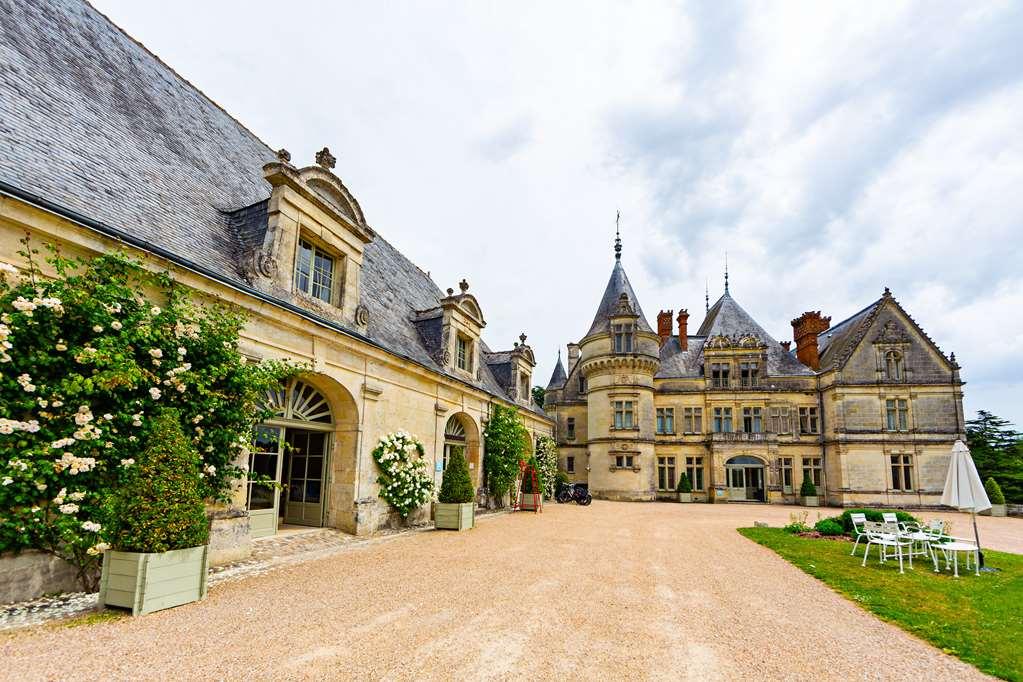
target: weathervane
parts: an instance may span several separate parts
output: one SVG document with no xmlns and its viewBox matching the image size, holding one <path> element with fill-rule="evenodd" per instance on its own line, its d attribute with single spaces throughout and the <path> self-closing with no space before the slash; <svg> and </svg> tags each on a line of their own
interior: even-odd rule
<svg viewBox="0 0 1023 682">
<path fill-rule="evenodd" d="M 616 236 L 614 248 L 615 252 L 615 256 L 616 260 L 620 260 L 622 247 L 621 242 L 619 229 L 620 217 L 620 210 L 618 210 L 616 216 Z"/>
<path fill-rule="evenodd" d="M 728 261 L 727 250 L 725 253 L 725 270 L 724 275 L 725 289 L 725 293 L 728 294 L 729 292 L 729 282 L 728 265 Z"/>
</svg>

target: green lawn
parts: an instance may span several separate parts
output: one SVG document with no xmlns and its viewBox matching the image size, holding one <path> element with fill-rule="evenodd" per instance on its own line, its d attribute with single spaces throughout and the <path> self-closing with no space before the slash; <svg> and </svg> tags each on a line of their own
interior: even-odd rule
<svg viewBox="0 0 1023 682">
<path fill-rule="evenodd" d="M 897 560 L 883 567 L 879 565 L 875 547 L 865 568 L 861 567 L 863 543 L 858 550 L 856 559 L 848 555 L 853 545 L 843 542 L 798 537 L 774 528 L 743 528 L 738 531 L 748 538 L 771 549 L 793 564 L 884 620 L 891 622 L 988 673 L 1010 680 L 1023 681 L 1023 556 L 990 551 L 985 552 L 986 565 L 1001 569 L 995 573 L 982 573 L 980 577 L 965 572 L 960 558 L 960 579 L 953 578 L 950 573 L 935 574 L 930 561 L 914 561 L 915 570 L 899 575 Z"/>
</svg>

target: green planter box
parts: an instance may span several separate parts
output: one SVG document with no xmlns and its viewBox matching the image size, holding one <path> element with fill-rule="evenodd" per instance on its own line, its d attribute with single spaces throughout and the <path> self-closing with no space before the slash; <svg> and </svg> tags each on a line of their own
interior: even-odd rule
<svg viewBox="0 0 1023 682">
<path fill-rule="evenodd" d="M 203 599 L 207 591 L 208 545 L 159 553 L 143 553 L 108 551 L 104 553 L 99 596 L 99 602 L 104 605 L 131 609 L 133 617 Z"/>
<path fill-rule="evenodd" d="M 801 500 L 803 506 L 810 507 L 819 507 L 819 496 L 813 496 L 811 497 L 802 497 Z"/>
<path fill-rule="evenodd" d="M 434 504 L 434 520 L 436 529 L 449 529 L 459 531 L 470 529 L 474 527 L 474 521 L 475 503 L 438 503 Z"/>
</svg>

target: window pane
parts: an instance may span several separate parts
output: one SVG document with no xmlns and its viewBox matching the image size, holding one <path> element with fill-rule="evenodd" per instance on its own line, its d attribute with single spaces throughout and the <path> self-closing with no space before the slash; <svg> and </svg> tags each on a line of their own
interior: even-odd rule
<svg viewBox="0 0 1023 682">
<path fill-rule="evenodd" d="M 310 293 L 310 282 L 312 267 L 312 248 L 306 241 L 300 241 L 296 261 L 296 288 L 306 293 Z"/>
</svg>

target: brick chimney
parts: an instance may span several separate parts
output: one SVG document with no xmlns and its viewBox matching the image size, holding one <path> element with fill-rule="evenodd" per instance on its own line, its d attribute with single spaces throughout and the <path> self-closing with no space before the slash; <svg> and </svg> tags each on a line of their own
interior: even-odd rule
<svg viewBox="0 0 1023 682">
<path fill-rule="evenodd" d="M 677 319 L 679 330 L 679 343 L 682 351 L 686 351 L 688 348 L 688 336 L 687 323 L 689 315 L 686 309 L 680 309 Z"/>
<path fill-rule="evenodd" d="M 673 310 L 662 311 L 657 315 L 657 332 L 660 339 L 659 345 L 662 347 L 672 335 L 672 328 L 673 322 L 672 320 Z"/>
<path fill-rule="evenodd" d="M 820 362 L 817 335 L 830 327 L 831 317 L 822 317 L 820 311 L 808 311 L 798 318 L 792 320 L 793 334 L 796 345 L 796 355 L 800 362 L 815 370 L 820 370 Z"/>
</svg>

